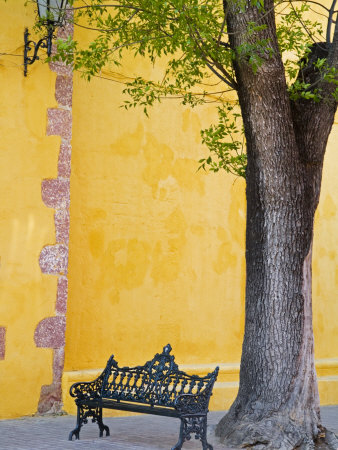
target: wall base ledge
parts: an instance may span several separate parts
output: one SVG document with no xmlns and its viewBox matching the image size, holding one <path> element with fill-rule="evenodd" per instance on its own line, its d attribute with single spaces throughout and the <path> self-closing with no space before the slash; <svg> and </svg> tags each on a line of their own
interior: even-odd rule
<svg viewBox="0 0 338 450">
<path fill-rule="evenodd" d="M 223 363 L 219 364 L 220 370 L 218 380 L 215 384 L 210 403 L 210 410 L 228 410 L 235 398 L 239 387 L 239 363 Z M 322 359 L 316 360 L 316 367 L 318 378 L 318 383 L 321 405 L 338 405 L 338 358 L 332 358 L 330 359 Z M 96 369 L 73 371 L 64 371 L 62 381 L 63 403 L 65 411 L 70 414 L 76 414 L 76 409 L 74 400 L 69 394 L 69 388 L 75 382 L 95 380 L 103 371 L 103 369 Z M 180 365 L 180 369 L 189 373 L 199 375 L 204 375 L 214 370 L 217 364 L 185 365 Z M 121 416 L 127 414 L 116 411 L 106 411 L 105 416 Z"/>
</svg>

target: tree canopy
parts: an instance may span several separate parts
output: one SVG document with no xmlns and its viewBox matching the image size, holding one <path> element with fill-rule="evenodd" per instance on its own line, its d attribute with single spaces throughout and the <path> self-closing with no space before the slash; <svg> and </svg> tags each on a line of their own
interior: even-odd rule
<svg viewBox="0 0 338 450">
<path fill-rule="evenodd" d="M 141 106 L 146 114 L 151 106 L 167 97 L 179 99 L 184 105 L 194 106 L 212 101 L 218 101 L 218 122 L 201 131 L 203 142 L 209 147 L 210 155 L 200 161 L 200 167 L 216 171 L 222 169 L 245 178 L 246 157 L 245 138 L 240 119 L 237 97 L 229 92 L 237 90 L 237 83 L 233 65 L 235 58 L 247 60 L 253 72 L 257 72 L 264 59 L 269 58 L 273 52 L 269 38 L 263 37 L 267 24 L 263 23 L 264 17 L 271 13 L 263 0 L 221 2 L 220 0 L 174 0 L 170 1 L 152 0 L 121 1 L 89 0 L 69 3 L 73 5 L 73 20 L 76 27 L 83 27 L 93 31 L 93 37 L 89 45 L 85 47 L 81 43 L 71 39 L 58 41 L 58 51 L 54 59 L 65 61 L 81 72 L 88 79 L 122 65 L 124 52 L 128 52 L 148 58 L 151 64 L 155 64 L 159 58 L 167 63 L 162 78 L 153 80 L 138 76 L 127 83 L 124 92 L 130 95 L 124 102 L 125 109 Z M 272 6 L 277 19 L 276 30 L 279 48 L 284 64 L 290 98 L 294 100 L 301 98 L 321 101 L 321 91 L 317 79 L 313 84 L 301 70 L 310 65 L 322 74 L 322 78 L 336 83 L 336 69 L 326 63 L 325 42 L 331 41 L 333 19 L 335 14 L 335 0 L 329 7 L 315 1 L 304 1 L 276 0 Z M 245 10 L 248 3 L 260 12 L 260 20 L 247 22 L 243 42 L 234 49 L 230 44 L 225 12 L 230 4 L 234 4 L 239 12 Z M 319 48 L 323 48 L 322 57 L 309 60 L 314 43 L 320 43 Z M 310 13 L 316 16 L 319 20 L 311 20 Z M 323 20 L 326 25 L 326 31 L 322 26 Z M 337 89 L 331 94 L 337 96 Z"/>
</svg>

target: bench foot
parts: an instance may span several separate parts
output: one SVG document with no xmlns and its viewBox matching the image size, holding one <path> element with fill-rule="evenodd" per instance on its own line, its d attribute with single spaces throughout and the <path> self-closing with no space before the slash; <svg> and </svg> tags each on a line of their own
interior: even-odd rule
<svg viewBox="0 0 338 450">
<path fill-rule="evenodd" d="M 101 417 L 101 421 L 98 421 L 98 424 L 100 432 L 99 437 L 103 437 L 103 433 L 105 430 L 106 434 L 106 438 L 108 436 L 110 436 L 110 432 L 109 427 L 103 424 L 102 419 Z"/>
<path fill-rule="evenodd" d="M 71 441 L 73 440 L 73 436 L 75 436 L 75 440 L 79 440 L 79 436 L 80 428 L 76 428 L 70 432 L 68 440 L 69 439 Z"/>
<path fill-rule="evenodd" d="M 79 436 L 81 428 L 84 423 L 87 423 L 87 417 L 85 413 L 84 412 L 84 408 L 78 405 L 77 408 L 77 421 L 76 428 L 70 432 L 69 437 L 68 439 L 71 441 L 73 440 L 73 436 L 75 436 L 75 440 L 79 440 L 80 438 Z"/>
<path fill-rule="evenodd" d="M 203 450 L 213 450 L 212 445 L 207 442 L 207 416 L 187 416 L 185 417 L 181 417 L 181 424 L 180 429 L 179 440 L 171 450 L 181 450 L 184 442 L 190 440 L 192 434 L 195 434 L 195 439 L 199 439 L 201 441 Z"/>
</svg>

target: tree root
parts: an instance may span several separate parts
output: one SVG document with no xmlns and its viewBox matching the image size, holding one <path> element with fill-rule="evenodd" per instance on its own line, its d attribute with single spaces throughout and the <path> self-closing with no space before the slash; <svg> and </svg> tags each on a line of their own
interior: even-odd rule
<svg viewBox="0 0 338 450">
<path fill-rule="evenodd" d="M 338 438 L 334 433 L 324 428 L 323 429 L 316 442 L 317 446 L 316 448 L 320 449 L 337 450 L 338 450 Z"/>
<path fill-rule="evenodd" d="M 338 439 L 335 434 L 321 426 L 313 428 L 310 423 L 301 423 L 294 421 L 287 417 L 277 414 L 256 422 L 243 419 L 239 421 L 228 419 L 224 417 L 215 430 L 216 435 L 225 446 L 232 448 L 242 448 L 260 450 L 338 450 Z"/>
</svg>

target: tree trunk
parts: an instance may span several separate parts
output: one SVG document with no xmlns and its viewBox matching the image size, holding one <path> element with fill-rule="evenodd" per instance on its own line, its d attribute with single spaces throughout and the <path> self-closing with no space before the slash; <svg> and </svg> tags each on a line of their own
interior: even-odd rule
<svg viewBox="0 0 338 450">
<path fill-rule="evenodd" d="M 280 173 L 278 161 L 260 161 L 261 168 L 257 169 L 257 161 L 249 161 L 247 180 L 247 223 L 246 246 L 247 279 L 246 286 L 246 319 L 238 396 L 229 413 L 218 425 L 217 434 L 227 438 L 227 444 L 238 445 L 252 445 L 265 444 L 268 449 L 292 449 L 306 441 L 312 442 L 320 430 L 319 403 L 314 362 L 311 299 L 311 249 L 315 201 L 307 195 L 313 186 L 304 176 L 301 164 L 290 157 L 288 163 L 293 175 Z M 280 152 L 286 152 L 281 143 Z"/>
<path fill-rule="evenodd" d="M 314 214 L 319 200 L 323 161 L 327 140 L 333 123 L 336 106 L 335 101 L 323 101 L 318 104 L 310 101 L 301 101 L 291 104 L 287 90 L 283 66 L 276 41 L 274 14 L 271 1 L 271 12 L 260 18 L 260 23 L 266 22 L 267 28 L 251 39 L 268 39 L 273 50 L 273 56 L 263 57 L 263 62 L 255 74 L 246 58 L 239 55 L 237 50 L 248 37 L 245 31 L 248 22 L 258 22 L 260 12 L 255 7 L 247 7 L 244 12 L 235 7 L 238 2 L 231 2 L 226 9 L 231 48 L 236 52 L 235 69 L 247 143 L 248 164 L 246 178 L 247 183 L 246 280 L 246 316 L 238 395 L 228 414 L 218 424 L 216 433 L 228 446 L 274 449 L 314 448 L 314 442 L 323 432 L 320 420 L 319 401 L 314 361 L 311 288 L 311 263 Z"/>
</svg>

